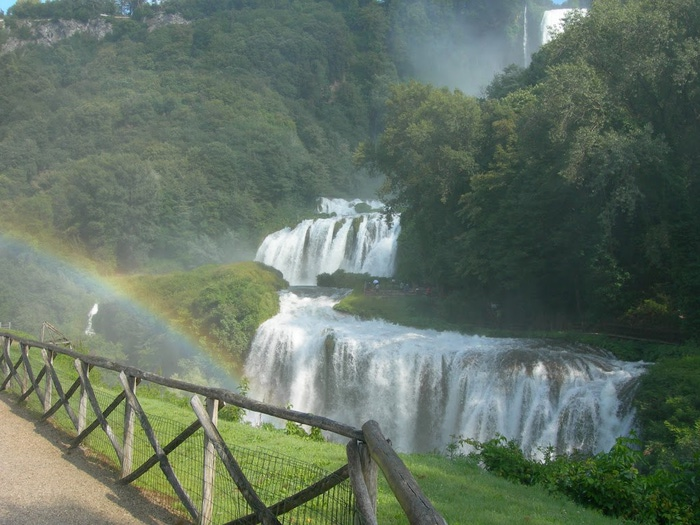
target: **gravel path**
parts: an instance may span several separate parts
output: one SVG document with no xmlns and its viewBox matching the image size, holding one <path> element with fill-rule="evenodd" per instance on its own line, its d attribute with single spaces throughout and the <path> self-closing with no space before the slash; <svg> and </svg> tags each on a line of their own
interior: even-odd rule
<svg viewBox="0 0 700 525">
<path fill-rule="evenodd" d="M 2 493 L 0 500 L 0 524 L 5 525 L 171 525 L 187 523 L 148 501 L 133 487 L 116 485 L 116 473 L 89 459 L 80 449 L 68 450 L 67 445 L 69 439 L 46 422 L 35 422 L 26 410 L 5 392 L 0 392 L 0 486 Z"/>
</svg>

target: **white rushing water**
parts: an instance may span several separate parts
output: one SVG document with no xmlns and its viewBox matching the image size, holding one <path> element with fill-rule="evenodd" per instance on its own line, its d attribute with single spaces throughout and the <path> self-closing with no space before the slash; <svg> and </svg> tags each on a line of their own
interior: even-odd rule
<svg viewBox="0 0 700 525">
<path fill-rule="evenodd" d="M 382 203 L 378 201 L 365 202 L 323 198 L 319 200 L 318 212 L 332 216 L 303 221 L 294 228 L 286 228 L 268 235 L 258 249 L 255 259 L 281 271 L 290 285 L 316 285 L 316 276 L 322 273 L 332 273 L 339 269 L 354 273 L 368 273 L 373 276 L 386 277 L 393 275 L 396 249 L 396 240 L 400 232 L 399 217 L 394 217 L 394 223 L 390 228 L 379 212 L 357 213 L 356 206 L 364 204 L 374 209 L 381 209 Z"/>
<path fill-rule="evenodd" d="M 528 43 L 528 35 L 527 12 L 527 1 L 524 6 L 523 17 L 523 40 L 522 44 L 523 52 L 523 67 L 527 67 L 529 62 Z"/>
<path fill-rule="evenodd" d="M 84 333 L 87 335 L 92 336 L 90 335 L 95 335 L 95 333 L 92 326 L 92 321 L 93 317 L 97 314 L 99 309 L 97 303 L 95 303 L 92 308 L 88 314 L 88 316 L 87 325 Z"/>
<path fill-rule="evenodd" d="M 634 422 L 631 401 L 638 378 L 644 372 L 644 364 L 617 361 L 589 347 L 567 346 L 549 341 L 489 338 L 407 328 L 380 321 L 362 321 L 331 309 L 339 299 L 338 291 L 295 289 L 281 293 L 281 313 L 260 326 L 244 371 L 251 382 L 250 397 L 282 406 L 291 404 L 294 409 L 325 416 L 358 427 L 373 418 L 399 451 L 422 451 L 443 450 L 456 434 L 484 441 L 500 434 L 520 441 L 524 451 L 536 454 L 538 447 L 553 445 L 559 452 L 580 449 L 597 451 L 610 449 L 617 436 L 628 434 Z"/>
<path fill-rule="evenodd" d="M 619 436 L 630 433 L 634 417 L 631 402 L 638 379 L 645 370 L 644 364 L 620 362 L 593 348 L 537 340 L 489 338 L 407 328 L 380 321 L 362 321 L 332 310 L 343 291 L 307 286 L 282 292 L 280 313 L 259 327 L 245 366 L 252 398 L 321 415 L 359 427 L 369 419 L 377 420 L 398 451 L 441 451 L 458 436 L 485 441 L 500 435 L 519 441 L 524 451 L 536 455 L 539 448 L 553 446 L 559 453 L 580 449 L 595 451 L 608 450 Z M 358 213 L 357 209 L 381 209 L 382 203 L 320 199 L 318 212 L 331 216 L 310 220 L 268 236 L 259 249 L 256 259 L 276 268 L 294 285 L 315 285 L 318 273 L 344 269 L 351 272 L 390 277 L 393 273 L 399 225 L 389 228 L 377 212 Z"/>
<path fill-rule="evenodd" d="M 554 9 L 545 11 L 541 23 L 541 44 L 543 45 L 549 42 L 558 34 L 563 31 L 565 21 L 567 16 L 576 11 L 586 14 L 587 10 L 582 8 L 580 9 Z"/>
</svg>

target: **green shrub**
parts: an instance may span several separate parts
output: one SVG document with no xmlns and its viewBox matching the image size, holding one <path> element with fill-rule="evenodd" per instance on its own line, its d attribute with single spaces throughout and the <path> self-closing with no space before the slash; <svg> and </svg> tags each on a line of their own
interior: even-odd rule
<svg viewBox="0 0 700 525">
<path fill-rule="evenodd" d="M 597 509 L 610 516 L 646 523 L 693 525 L 700 523 L 699 499 L 700 459 L 697 449 L 700 433 L 700 421 L 693 430 L 684 431 L 678 440 L 687 443 L 690 453 L 683 456 L 665 449 L 662 457 L 656 458 L 652 449 L 644 448 L 642 442 L 635 438 L 620 437 L 610 451 L 591 455 L 577 453 L 567 456 L 553 457 L 551 449 L 544 450 L 544 461 L 540 463 L 525 457 L 516 442 L 500 436 L 484 443 L 469 439 L 462 439 L 453 444 L 453 450 L 464 442 L 474 447 L 471 457 L 477 459 L 485 469 L 509 480 L 527 485 L 540 484 L 555 493 L 563 494 L 580 505 Z"/>
<path fill-rule="evenodd" d="M 339 269 L 332 274 L 324 273 L 317 275 L 317 282 L 318 286 L 334 287 L 341 288 L 348 288 L 358 290 L 362 290 L 364 285 L 367 281 L 371 280 L 371 276 L 367 273 L 363 274 L 348 273 L 341 269 Z"/>
<path fill-rule="evenodd" d="M 478 458 L 485 469 L 511 481 L 527 485 L 532 485 L 539 482 L 543 473 L 543 465 L 534 461 L 527 459 L 522 451 L 518 442 L 511 440 L 507 440 L 502 434 L 486 442 L 482 443 L 472 439 L 461 439 L 459 444 L 469 444 L 476 450 L 469 455 Z"/>
<path fill-rule="evenodd" d="M 218 414 L 220 419 L 233 422 L 243 422 L 246 412 L 244 409 L 235 405 L 226 405 L 220 409 Z M 243 376 L 238 387 L 238 393 L 245 396 L 249 393 L 249 379 Z"/>
<path fill-rule="evenodd" d="M 549 463 L 546 479 L 546 484 L 554 491 L 564 494 L 573 500 L 583 505 L 600 509 L 607 515 L 629 518 L 637 518 L 648 513 L 648 506 L 644 500 L 643 483 L 636 465 L 642 458 L 638 442 L 625 438 L 619 438 L 609 453 L 600 453 L 590 457 L 579 455 L 558 458 Z"/>
</svg>

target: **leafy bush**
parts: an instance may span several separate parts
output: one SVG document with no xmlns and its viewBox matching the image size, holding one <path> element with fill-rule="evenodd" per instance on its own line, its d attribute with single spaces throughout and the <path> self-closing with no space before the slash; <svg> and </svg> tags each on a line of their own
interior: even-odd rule
<svg viewBox="0 0 700 525">
<path fill-rule="evenodd" d="M 291 421 L 286 421 L 284 432 L 288 435 L 299 437 L 313 441 L 322 442 L 325 440 L 320 429 L 312 426 L 308 432 L 304 429 L 302 424 Z M 287 405 L 287 409 L 291 409 L 292 405 Z"/>
<path fill-rule="evenodd" d="M 566 495 L 578 503 L 600 509 L 607 515 L 635 518 L 648 513 L 648 506 L 644 498 L 644 486 L 636 465 L 642 458 L 637 442 L 620 437 L 610 452 L 588 457 L 576 455 L 558 458 L 550 463 L 546 483 L 552 490 Z"/>
<path fill-rule="evenodd" d="M 700 421 L 693 429 L 682 432 L 679 438 L 691 453 L 682 455 L 664 449 L 662 457 L 655 457 L 652 449 L 644 448 L 642 442 L 635 438 L 620 437 L 610 451 L 591 455 L 577 453 L 567 456 L 554 457 L 549 449 L 544 451 L 544 462 L 539 462 L 525 458 L 517 443 L 500 436 L 484 443 L 469 439 L 460 439 L 456 445 L 467 443 L 476 449 L 470 455 L 478 460 L 485 469 L 509 480 L 529 485 L 541 484 L 553 492 L 562 494 L 579 504 L 600 510 L 606 515 L 628 519 L 639 523 L 678 524 L 700 524 L 700 513 L 698 509 L 698 482 L 700 471 L 700 455 L 697 450 L 700 439 Z"/>
<path fill-rule="evenodd" d="M 245 409 L 242 408 L 235 405 L 226 405 L 220 409 L 218 414 L 219 418 L 226 421 L 236 422 L 241 423 L 246 413 Z M 238 393 L 245 396 L 249 393 L 249 380 L 243 376 L 238 387 Z"/>
<path fill-rule="evenodd" d="M 340 268 L 332 274 L 324 273 L 317 275 L 317 282 L 318 286 L 322 286 L 342 288 L 349 288 L 357 290 L 362 290 L 364 283 L 372 279 L 368 273 L 362 274 L 358 274 L 346 272 Z"/>
<path fill-rule="evenodd" d="M 508 440 L 502 435 L 498 436 L 486 442 L 482 443 L 472 439 L 462 439 L 459 443 L 470 445 L 476 450 L 469 455 L 477 456 L 484 468 L 510 481 L 517 482 L 527 485 L 532 485 L 541 481 L 544 468 L 542 464 L 527 459 L 516 441 Z"/>
<path fill-rule="evenodd" d="M 639 420 L 643 430 L 643 438 L 647 441 L 659 442 L 665 445 L 672 445 L 675 440 L 668 423 L 675 427 L 684 428 L 692 426 L 700 417 L 700 376 L 697 372 L 700 368 L 700 356 L 689 355 L 679 358 L 662 358 L 642 377 L 640 387 L 635 399 Z"/>
</svg>

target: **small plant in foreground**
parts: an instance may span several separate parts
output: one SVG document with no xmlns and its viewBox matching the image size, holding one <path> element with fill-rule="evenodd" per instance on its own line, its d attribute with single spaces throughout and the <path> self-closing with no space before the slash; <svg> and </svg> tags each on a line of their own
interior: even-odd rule
<svg viewBox="0 0 700 525">
<path fill-rule="evenodd" d="M 234 405 L 226 405 L 219 410 L 219 418 L 223 420 L 235 422 L 242 422 L 246 413 L 245 409 Z M 247 395 L 249 391 L 249 380 L 245 377 L 243 377 L 240 382 L 238 389 L 239 394 L 243 396 Z"/>
<path fill-rule="evenodd" d="M 325 440 L 320 429 L 316 427 L 311 427 L 308 433 L 304 428 L 302 424 L 291 421 L 287 421 L 285 425 L 285 433 L 288 435 L 295 436 L 314 441 L 325 441 Z M 291 410 L 291 404 L 286 407 Z"/>
</svg>

